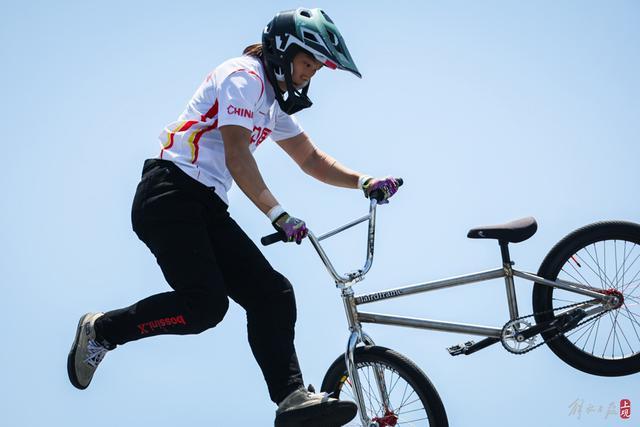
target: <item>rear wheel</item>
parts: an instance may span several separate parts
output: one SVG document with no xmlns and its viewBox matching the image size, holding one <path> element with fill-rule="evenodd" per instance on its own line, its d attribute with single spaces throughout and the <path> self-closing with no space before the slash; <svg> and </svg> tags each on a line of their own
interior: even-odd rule
<svg viewBox="0 0 640 427">
<path fill-rule="evenodd" d="M 640 225 L 628 222 L 611 221 L 592 224 L 577 230 L 567 236 L 554 246 L 541 265 L 537 275 L 550 280 L 561 279 L 582 285 L 602 293 L 618 296 L 620 303 L 611 307 L 603 314 L 590 316 L 582 320 L 576 327 L 557 337 L 555 332 L 547 332 L 542 334 L 550 349 L 565 362 L 577 369 L 591 374 L 605 376 L 619 376 L 632 374 L 640 371 Z M 572 304 L 589 301 L 590 297 L 536 283 L 533 292 L 533 305 L 536 321 L 540 323 L 555 319 L 559 314 L 558 308 Z M 582 305 L 587 310 L 600 305 Z"/>
<path fill-rule="evenodd" d="M 393 426 L 448 427 L 448 422 L 444 406 L 434 386 L 423 372 L 411 361 L 395 351 L 379 346 L 356 347 L 354 356 L 366 408 L 367 416 L 371 421 L 371 425 L 380 427 Z M 331 397 L 356 401 L 353 385 L 348 373 L 343 354 L 331 366 L 323 379 L 322 390 L 329 393 Z M 386 404 L 380 392 L 378 377 L 382 378 L 383 388 L 387 390 L 388 404 Z M 360 413 L 346 426 L 362 426 Z"/>
</svg>

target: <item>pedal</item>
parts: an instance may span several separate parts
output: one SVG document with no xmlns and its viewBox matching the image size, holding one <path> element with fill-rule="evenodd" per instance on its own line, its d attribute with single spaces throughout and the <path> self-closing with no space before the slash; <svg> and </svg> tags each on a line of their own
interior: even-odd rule
<svg viewBox="0 0 640 427">
<path fill-rule="evenodd" d="M 449 347 L 448 346 L 447 350 L 451 356 L 456 356 L 462 354 L 467 354 L 468 349 L 476 343 L 473 341 L 467 341 L 467 342 Z"/>
<path fill-rule="evenodd" d="M 472 341 L 468 341 L 463 344 L 456 345 L 448 348 L 447 349 L 452 356 L 456 356 L 462 354 L 469 355 L 477 351 L 485 348 L 500 341 L 500 338 L 488 337 L 476 343 L 477 342 Z"/>
</svg>

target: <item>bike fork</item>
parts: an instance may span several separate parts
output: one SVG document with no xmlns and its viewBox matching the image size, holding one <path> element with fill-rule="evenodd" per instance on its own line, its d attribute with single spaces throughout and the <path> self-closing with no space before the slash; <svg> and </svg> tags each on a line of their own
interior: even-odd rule
<svg viewBox="0 0 640 427">
<path fill-rule="evenodd" d="M 366 407 L 359 377 L 357 371 L 354 354 L 356 346 L 360 340 L 360 332 L 353 331 L 350 336 L 348 341 L 347 350 L 345 354 L 345 360 L 349 376 L 351 380 L 354 393 L 359 410 L 361 422 L 364 427 L 369 427 L 369 421 L 367 414 Z"/>
<path fill-rule="evenodd" d="M 377 423 L 373 425 L 367 415 L 367 410 L 364 397 L 362 391 L 361 383 L 359 378 L 355 361 L 355 348 L 360 341 L 367 345 L 374 345 L 373 340 L 365 333 L 361 331 L 353 331 L 350 335 L 345 356 L 345 360 L 349 376 L 352 382 L 352 386 L 360 414 L 360 418 L 364 427 L 376 427 Z M 377 366 L 375 368 L 375 377 L 379 394 L 384 405 L 385 412 L 390 409 L 389 398 L 385 383 L 383 370 Z"/>
</svg>

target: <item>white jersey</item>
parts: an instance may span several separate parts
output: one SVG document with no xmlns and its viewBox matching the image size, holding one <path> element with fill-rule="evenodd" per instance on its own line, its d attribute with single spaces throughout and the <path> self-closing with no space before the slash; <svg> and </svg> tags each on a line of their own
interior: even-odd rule
<svg viewBox="0 0 640 427">
<path fill-rule="evenodd" d="M 197 90 L 178 120 L 166 126 L 160 136 L 161 150 L 159 158 L 173 161 L 181 169 L 195 179 L 209 187 L 213 186 L 217 195 L 228 204 L 227 193 L 233 181 L 225 162 L 224 146 L 219 127 L 225 125 L 239 125 L 251 131 L 251 139 L 249 147 L 252 153 L 268 136 L 277 141 L 298 135 L 303 131 L 295 117 L 282 112 L 276 99 L 273 88 L 266 78 L 262 63 L 259 59 L 247 55 L 228 60 L 213 70 Z"/>
</svg>

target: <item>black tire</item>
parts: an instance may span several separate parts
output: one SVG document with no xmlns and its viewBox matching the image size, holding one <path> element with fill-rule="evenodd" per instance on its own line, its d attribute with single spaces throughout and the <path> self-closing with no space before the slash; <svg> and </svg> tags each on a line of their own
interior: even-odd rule
<svg viewBox="0 0 640 427">
<path fill-rule="evenodd" d="M 448 427 L 448 420 L 444 406 L 435 388 L 426 375 L 412 362 L 404 356 L 387 348 L 376 346 L 356 347 L 354 357 L 365 398 L 369 418 L 389 416 L 385 411 L 381 403 L 376 380 L 373 376 L 374 367 L 383 369 L 386 387 L 388 391 L 392 413 L 398 417 L 397 421 L 398 425 L 415 426 Z M 350 384 L 349 377 L 345 363 L 344 355 L 340 355 L 332 364 L 325 375 L 322 385 L 322 391 L 329 393 L 331 397 L 356 400 Z M 361 426 L 360 413 L 346 426 Z"/>
<path fill-rule="evenodd" d="M 593 316 L 583 320 L 583 324 L 548 342 L 549 348 L 562 360 L 573 367 L 587 373 L 602 376 L 622 376 L 640 372 L 640 280 L 640 225 L 622 221 L 608 221 L 595 223 L 579 229 L 566 236 L 552 248 L 541 264 L 537 275 L 550 280 L 563 279 L 589 286 L 598 291 L 615 290 L 623 295 L 624 303 L 599 317 Z M 589 297 L 536 283 L 533 290 L 533 307 L 537 323 L 555 319 L 555 313 L 541 313 L 576 302 L 589 301 Z M 542 336 L 546 340 L 551 339 L 556 333 L 548 332 Z"/>
</svg>

